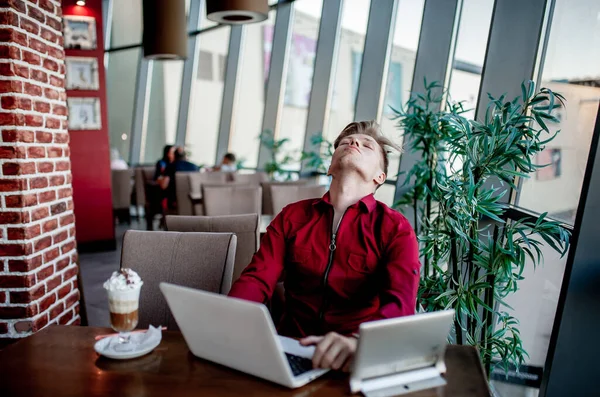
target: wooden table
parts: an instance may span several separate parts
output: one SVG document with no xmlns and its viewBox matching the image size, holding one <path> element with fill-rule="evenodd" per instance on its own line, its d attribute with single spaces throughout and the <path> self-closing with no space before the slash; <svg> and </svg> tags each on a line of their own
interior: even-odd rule
<svg viewBox="0 0 600 397">
<path fill-rule="evenodd" d="M 173 331 L 164 332 L 162 341 L 155 351 L 141 358 L 125 361 L 115 361 L 98 356 L 93 349 L 94 336 L 111 332 L 105 328 L 70 326 L 51 326 L 0 351 L 0 396 L 59 396 L 63 397 L 72 396 L 253 396 L 349 396 L 348 374 L 330 372 L 319 379 L 299 389 L 291 390 L 195 357 L 189 351 L 181 334 Z M 490 396 L 475 349 L 462 346 L 450 346 L 446 354 L 448 386 L 410 394 L 411 397 L 456 396 Z"/>
</svg>

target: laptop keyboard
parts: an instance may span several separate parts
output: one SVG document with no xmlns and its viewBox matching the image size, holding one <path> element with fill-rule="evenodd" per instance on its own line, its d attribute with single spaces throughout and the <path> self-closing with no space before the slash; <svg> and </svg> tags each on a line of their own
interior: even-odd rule
<svg viewBox="0 0 600 397">
<path fill-rule="evenodd" d="M 289 363 L 291 369 L 294 376 L 300 375 L 313 369 L 312 365 L 312 361 L 309 359 L 294 355 L 287 353 L 285 353 L 287 359 Z"/>
</svg>

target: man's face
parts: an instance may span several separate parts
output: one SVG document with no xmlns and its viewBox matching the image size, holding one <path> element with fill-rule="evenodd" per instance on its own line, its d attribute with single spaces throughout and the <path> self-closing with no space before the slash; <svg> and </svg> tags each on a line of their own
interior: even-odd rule
<svg viewBox="0 0 600 397">
<path fill-rule="evenodd" d="M 341 140 L 333 155 L 331 165 L 328 174 L 332 175 L 341 170 L 354 170 L 366 181 L 372 181 L 379 185 L 385 181 L 386 176 L 383 170 L 383 157 L 380 146 L 371 136 L 363 134 L 354 134 L 345 137 Z"/>
</svg>

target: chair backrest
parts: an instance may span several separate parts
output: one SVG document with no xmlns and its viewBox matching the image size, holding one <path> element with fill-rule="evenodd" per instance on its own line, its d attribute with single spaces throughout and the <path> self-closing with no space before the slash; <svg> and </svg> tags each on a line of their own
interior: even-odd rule
<svg viewBox="0 0 600 397">
<path fill-rule="evenodd" d="M 245 214 L 241 215 L 219 216 L 166 216 L 166 226 L 168 231 L 189 232 L 219 232 L 234 233 L 237 237 L 237 242 L 233 275 L 233 283 L 237 280 L 242 272 L 250 262 L 254 254 L 258 250 L 259 238 L 259 218 L 258 214 Z"/>
<path fill-rule="evenodd" d="M 217 185 L 224 185 L 231 182 L 232 173 L 218 172 L 194 172 L 188 174 L 190 190 L 188 194 L 188 201 L 190 202 L 191 214 L 196 215 L 204 215 L 204 209 L 202 204 L 193 204 L 189 198 L 189 193 L 194 194 L 201 197 L 202 185 L 206 184 Z M 179 215 L 187 215 L 182 213 Z"/>
<path fill-rule="evenodd" d="M 123 170 L 111 170 L 112 188 L 112 200 L 114 209 L 122 209 L 129 208 L 131 201 L 133 169 L 125 169 Z"/>
<path fill-rule="evenodd" d="M 262 214 L 267 215 L 275 215 L 271 193 L 271 186 L 303 186 L 308 184 L 309 180 L 305 179 L 301 179 L 296 181 L 280 182 L 275 182 L 273 181 L 260 183 L 263 190 L 262 209 Z"/>
<path fill-rule="evenodd" d="M 200 173 L 198 181 L 202 184 L 224 184 L 233 181 L 233 174 L 229 172 L 221 172 L 218 171 L 214 172 L 204 172 Z"/>
<path fill-rule="evenodd" d="M 261 212 L 262 196 L 262 190 L 260 186 L 237 185 L 203 185 L 202 190 L 202 196 L 204 211 L 204 215 L 209 216 L 231 215 L 255 213 L 260 216 Z"/>
<path fill-rule="evenodd" d="M 162 325 L 176 330 L 177 326 L 162 294 L 159 289 L 159 283 L 163 281 L 216 293 L 227 294 L 231 288 L 237 237 L 231 233 L 198 233 L 156 232 L 129 230 L 124 234 L 121 261 L 121 267 L 131 268 L 139 274 L 144 283 L 141 290 L 139 312 L 139 328 L 147 328 L 149 324 L 156 326 Z"/>
<path fill-rule="evenodd" d="M 191 193 L 201 193 L 201 186 L 204 184 L 209 184 L 214 185 L 225 184 L 231 181 L 231 173 L 217 172 L 195 172 L 191 173 L 188 173 L 190 188 Z"/>
<path fill-rule="evenodd" d="M 192 182 L 196 177 L 192 174 L 200 174 L 200 172 L 177 172 L 175 175 L 175 183 L 177 206 L 177 215 L 194 215 L 192 203 L 188 195 L 192 192 Z"/>
<path fill-rule="evenodd" d="M 268 175 L 264 172 L 258 172 L 254 173 L 248 174 L 243 174 L 237 173 L 233 174 L 233 180 L 239 184 L 245 184 L 249 185 L 260 186 L 264 182 L 268 182 Z"/>
<path fill-rule="evenodd" d="M 136 167 L 134 171 L 135 186 L 136 192 L 136 205 L 139 207 L 144 207 L 146 203 L 145 184 L 153 179 L 155 170 L 154 167 Z"/>
<path fill-rule="evenodd" d="M 271 191 L 274 214 L 278 214 L 283 208 L 289 204 L 299 201 L 312 198 L 321 198 L 327 191 L 327 186 L 285 186 L 281 185 L 279 186 L 271 186 Z"/>
</svg>

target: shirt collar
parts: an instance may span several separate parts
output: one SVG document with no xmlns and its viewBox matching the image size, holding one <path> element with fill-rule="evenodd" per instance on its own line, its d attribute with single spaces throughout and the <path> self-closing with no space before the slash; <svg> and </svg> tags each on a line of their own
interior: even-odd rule
<svg viewBox="0 0 600 397">
<path fill-rule="evenodd" d="M 370 195 L 365 196 L 357 202 L 361 209 L 369 213 L 376 207 L 376 201 L 373 194 L 368 194 Z M 331 192 L 327 191 L 324 196 L 320 199 L 314 202 L 313 205 L 323 205 L 323 204 L 331 206 L 330 193 Z"/>
</svg>

